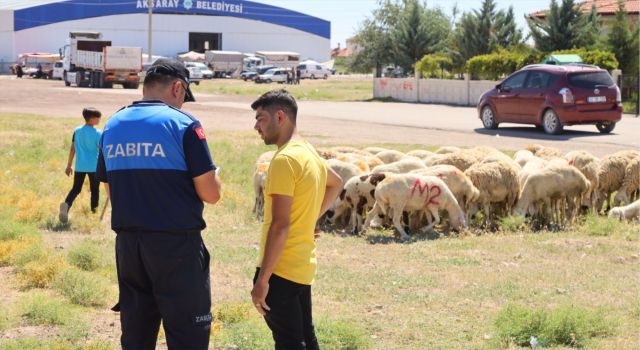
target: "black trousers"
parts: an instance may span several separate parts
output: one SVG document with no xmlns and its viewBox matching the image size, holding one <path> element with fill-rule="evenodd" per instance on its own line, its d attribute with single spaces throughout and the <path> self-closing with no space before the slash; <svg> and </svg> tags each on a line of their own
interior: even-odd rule
<svg viewBox="0 0 640 350">
<path fill-rule="evenodd" d="M 210 257 L 199 233 L 182 234 L 153 232 L 118 232 L 116 240 L 116 256 L 120 299 L 114 310 L 119 310 L 122 330 L 121 343 L 123 350 L 151 350 L 155 349 L 160 323 L 162 319 L 169 349 L 200 349 L 204 350 L 208 348 L 212 317 L 209 269 Z"/>
<path fill-rule="evenodd" d="M 74 172 L 74 179 L 73 186 L 68 194 L 65 200 L 69 207 L 71 207 L 75 199 L 79 194 L 81 192 L 85 177 L 85 174 L 89 178 L 91 198 L 91 210 L 94 211 L 97 209 L 99 201 L 99 181 L 96 179 L 95 172 Z"/>
<path fill-rule="evenodd" d="M 271 309 L 264 317 L 265 321 L 272 332 L 276 350 L 318 350 L 319 348 L 313 324 L 312 315 L 311 286 L 296 283 L 273 274 L 269 280 L 269 290 L 266 299 L 266 303 Z M 253 280 L 254 285 L 260 269 L 258 268 Z"/>
</svg>

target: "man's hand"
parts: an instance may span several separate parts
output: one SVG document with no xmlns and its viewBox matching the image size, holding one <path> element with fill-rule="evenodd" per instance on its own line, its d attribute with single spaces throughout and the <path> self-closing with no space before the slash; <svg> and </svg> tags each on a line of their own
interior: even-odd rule
<svg viewBox="0 0 640 350">
<path fill-rule="evenodd" d="M 254 306 L 261 315 L 266 315 L 267 311 L 270 311 L 270 307 L 266 303 L 266 297 L 269 290 L 269 286 L 268 282 L 261 282 L 258 280 L 254 286 L 251 293 L 253 304 Z"/>
<path fill-rule="evenodd" d="M 69 177 L 72 172 L 72 167 L 68 165 L 65 170 L 65 174 Z"/>
</svg>

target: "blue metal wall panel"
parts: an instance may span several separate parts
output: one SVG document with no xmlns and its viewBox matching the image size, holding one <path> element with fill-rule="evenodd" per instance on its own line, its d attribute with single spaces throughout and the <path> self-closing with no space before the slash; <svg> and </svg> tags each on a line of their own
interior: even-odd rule
<svg viewBox="0 0 640 350">
<path fill-rule="evenodd" d="M 330 39 L 330 22 L 322 19 L 282 8 L 255 2 L 238 0 L 211 1 L 189 0 L 154 0 L 154 13 L 169 14 L 228 16 L 261 21 L 296 29 Z M 67 1 L 40 5 L 14 11 L 14 30 L 17 31 L 50 24 L 66 21 L 121 14 L 148 13 L 147 0 L 71 0 Z"/>
</svg>

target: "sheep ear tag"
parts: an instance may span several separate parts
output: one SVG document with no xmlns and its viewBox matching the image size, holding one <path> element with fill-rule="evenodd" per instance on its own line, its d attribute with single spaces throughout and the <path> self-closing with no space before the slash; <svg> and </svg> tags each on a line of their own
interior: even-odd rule
<svg viewBox="0 0 640 350">
<path fill-rule="evenodd" d="M 425 191 L 428 191 L 429 187 L 428 188 L 428 183 L 425 183 L 423 187 L 420 180 L 421 179 L 416 179 L 412 188 L 411 195 L 415 195 L 414 194 L 417 188 L 418 189 L 420 193 L 420 195 L 424 194 Z"/>
</svg>

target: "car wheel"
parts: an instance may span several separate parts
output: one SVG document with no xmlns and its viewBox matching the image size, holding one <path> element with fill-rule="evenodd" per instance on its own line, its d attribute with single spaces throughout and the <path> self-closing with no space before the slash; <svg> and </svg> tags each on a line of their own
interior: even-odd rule
<svg viewBox="0 0 640 350">
<path fill-rule="evenodd" d="M 552 109 L 548 109 L 544 113 L 542 122 L 545 133 L 550 134 L 559 134 L 563 130 L 563 126 L 560 121 L 557 115 Z"/>
<path fill-rule="evenodd" d="M 328 77 L 328 76 L 326 73 L 323 78 L 325 81 Z"/>
<path fill-rule="evenodd" d="M 310 79 L 316 79 L 314 74 L 313 73 L 310 77 Z"/>
<path fill-rule="evenodd" d="M 495 114 L 491 106 L 487 105 L 486 104 L 481 111 L 481 118 L 484 128 L 489 129 L 494 129 L 498 128 L 499 123 L 496 122 Z"/>
<path fill-rule="evenodd" d="M 600 123 L 596 123 L 596 127 L 600 133 L 605 134 L 607 134 L 611 132 L 615 127 L 616 123 L 614 122 L 598 122 Z"/>
</svg>

